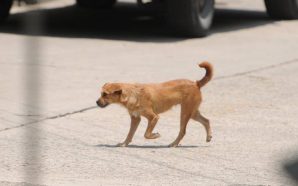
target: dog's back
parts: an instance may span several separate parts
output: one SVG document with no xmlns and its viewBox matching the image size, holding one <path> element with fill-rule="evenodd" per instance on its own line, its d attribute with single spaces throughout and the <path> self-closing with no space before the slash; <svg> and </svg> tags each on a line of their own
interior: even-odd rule
<svg viewBox="0 0 298 186">
<path fill-rule="evenodd" d="M 196 82 L 185 79 L 178 79 L 156 84 L 148 84 L 144 85 L 144 92 L 146 92 L 150 98 L 151 102 L 156 113 L 160 113 L 164 112 L 168 110 L 173 106 L 179 104 L 181 104 L 186 97 L 191 96 L 191 97 L 198 96 L 198 94 L 200 94 L 199 88 L 197 86 Z"/>
</svg>

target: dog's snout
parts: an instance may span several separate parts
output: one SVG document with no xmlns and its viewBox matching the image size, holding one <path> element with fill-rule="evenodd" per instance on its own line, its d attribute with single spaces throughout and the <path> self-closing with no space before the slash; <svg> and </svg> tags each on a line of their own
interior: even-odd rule
<svg viewBox="0 0 298 186">
<path fill-rule="evenodd" d="M 107 106 L 108 104 L 109 103 L 104 103 L 99 100 L 97 100 L 96 103 L 99 107 L 103 108 Z"/>
<path fill-rule="evenodd" d="M 102 104 L 99 99 L 98 101 L 97 99 L 96 104 L 101 107 L 102 105 Z"/>
</svg>

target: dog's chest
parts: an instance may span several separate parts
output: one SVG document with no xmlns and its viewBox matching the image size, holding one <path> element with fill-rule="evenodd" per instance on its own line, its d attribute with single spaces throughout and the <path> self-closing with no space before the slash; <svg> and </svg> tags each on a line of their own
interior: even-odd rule
<svg viewBox="0 0 298 186">
<path fill-rule="evenodd" d="M 140 112 L 136 110 L 132 111 L 131 110 L 130 114 L 135 117 L 139 117 L 140 116 Z"/>
</svg>

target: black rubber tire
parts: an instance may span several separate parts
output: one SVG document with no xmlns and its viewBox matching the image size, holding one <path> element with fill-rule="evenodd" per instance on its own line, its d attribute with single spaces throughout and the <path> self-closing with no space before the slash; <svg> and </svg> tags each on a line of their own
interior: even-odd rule
<svg viewBox="0 0 298 186">
<path fill-rule="evenodd" d="M 118 0 L 76 0 L 76 4 L 81 7 L 88 8 L 94 8 L 96 9 L 101 8 L 99 9 L 106 8 L 112 8 L 116 2 Z"/>
<path fill-rule="evenodd" d="M 274 19 L 298 19 L 298 0 L 265 0 L 265 3 L 267 10 L 268 15 Z"/>
<path fill-rule="evenodd" d="M 24 0 L 26 4 L 31 5 L 39 3 L 38 2 L 38 0 Z"/>
<path fill-rule="evenodd" d="M 176 33 L 191 37 L 203 37 L 207 35 L 212 24 L 214 13 L 214 0 L 166 0 L 165 9 L 166 7 L 166 19 L 168 23 L 176 32 Z"/>
<path fill-rule="evenodd" d="M 9 15 L 10 10 L 13 2 L 13 0 L 0 0 L 0 22 L 3 22 Z"/>
</svg>

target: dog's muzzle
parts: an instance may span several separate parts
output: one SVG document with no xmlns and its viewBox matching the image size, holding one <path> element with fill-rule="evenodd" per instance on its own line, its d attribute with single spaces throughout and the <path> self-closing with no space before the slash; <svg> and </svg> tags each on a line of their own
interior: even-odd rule
<svg viewBox="0 0 298 186">
<path fill-rule="evenodd" d="M 96 100 L 96 104 L 100 107 L 103 108 L 107 106 L 108 105 L 110 104 L 108 103 L 102 103 L 99 99 L 97 102 Z"/>
</svg>

